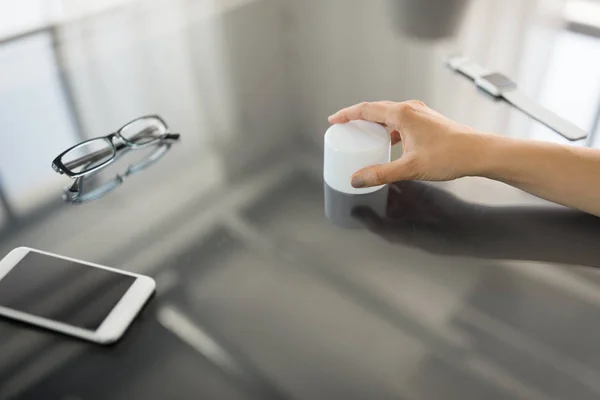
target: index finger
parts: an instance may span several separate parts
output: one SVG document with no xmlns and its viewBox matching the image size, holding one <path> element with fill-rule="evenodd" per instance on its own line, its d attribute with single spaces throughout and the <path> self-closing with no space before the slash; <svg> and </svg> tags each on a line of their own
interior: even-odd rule
<svg viewBox="0 0 600 400">
<path fill-rule="evenodd" d="M 387 102 L 364 102 L 345 108 L 328 117 L 329 122 L 333 124 L 344 123 L 354 120 L 358 120 L 360 119 L 389 125 L 389 116 L 391 113 L 392 105 Z"/>
</svg>

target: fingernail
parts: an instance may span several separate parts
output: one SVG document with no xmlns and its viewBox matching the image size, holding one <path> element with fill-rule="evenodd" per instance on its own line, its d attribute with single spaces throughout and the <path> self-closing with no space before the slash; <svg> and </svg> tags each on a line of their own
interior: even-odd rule
<svg viewBox="0 0 600 400">
<path fill-rule="evenodd" d="M 377 180 L 376 175 L 374 171 L 370 169 L 365 170 L 361 171 L 352 176 L 351 185 L 356 188 L 362 188 L 368 186 Z"/>
<path fill-rule="evenodd" d="M 351 184 L 354 188 L 361 188 L 365 186 L 365 181 L 362 175 L 356 175 L 352 177 Z"/>
</svg>

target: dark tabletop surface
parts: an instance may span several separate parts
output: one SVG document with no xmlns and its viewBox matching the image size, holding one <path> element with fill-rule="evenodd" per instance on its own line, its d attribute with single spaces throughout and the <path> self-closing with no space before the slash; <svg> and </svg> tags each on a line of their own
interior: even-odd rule
<svg viewBox="0 0 600 400">
<path fill-rule="evenodd" d="M 524 92 L 585 128 L 592 128 L 600 96 L 600 40 L 565 29 L 553 12 L 534 1 L 477 2 L 470 5 L 453 39 L 431 40 L 406 36 L 397 25 L 402 20 L 386 1 L 332 0 L 169 1 L 136 2 L 0 43 L 0 255 L 22 245 L 153 276 L 159 285 L 156 294 L 120 342 L 112 346 L 99 346 L 0 320 L 0 399 L 596 399 L 600 397 L 600 259 L 599 219 L 544 202 L 503 184 L 476 178 L 436 184 L 402 183 L 387 188 L 387 212 L 382 218 L 361 212 L 345 215 L 359 226 L 348 230 L 325 218 L 322 173 L 322 135 L 328 126 L 326 116 L 343 106 L 365 100 L 418 98 L 449 116 L 482 130 L 563 143 L 558 135 L 501 102 L 495 102 L 443 66 L 442 58 L 456 49 L 515 78 Z M 91 203 L 65 204 L 60 195 L 70 180 L 53 172 L 49 163 L 58 153 L 84 139 L 108 134 L 132 118 L 158 112 L 181 137 L 157 163 L 124 181 L 117 190 Z M 105 173 L 113 175 L 145 151 L 127 153 Z M 596 146 L 594 139 L 572 144 Z"/>
</svg>

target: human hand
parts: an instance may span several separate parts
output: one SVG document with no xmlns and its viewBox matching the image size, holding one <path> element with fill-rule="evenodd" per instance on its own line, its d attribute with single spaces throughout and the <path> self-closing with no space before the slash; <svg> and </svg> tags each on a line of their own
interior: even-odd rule
<svg viewBox="0 0 600 400">
<path fill-rule="evenodd" d="M 356 172 L 352 178 L 352 186 L 359 188 L 377 186 L 382 184 L 405 180 L 445 181 L 465 176 L 477 175 L 484 157 L 481 151 L 487 135 L 479 134 L 469 127 L 451 120 L 431 109 L 420 101 L 413 100 L 399 103 L 387 101 L 361 103 L 341 110 L 329 117 L 329 122 L 335 124 L 360 119 L 379 123 L 385 126 L 390 133 L 393 145 L 401 141 L 403 148 L 403 156 L 389 163 L 367 167 Z"/>
</svg>

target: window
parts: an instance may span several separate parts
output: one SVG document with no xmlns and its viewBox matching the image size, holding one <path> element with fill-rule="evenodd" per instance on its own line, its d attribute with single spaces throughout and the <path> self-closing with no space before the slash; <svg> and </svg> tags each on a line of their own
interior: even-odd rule
<svg viewBox="0 0 600 400">
<path fill-rule="evenodd" d="M 542 79 L 537 101 L 586 130 L 592 130 L 597 111 L 600 106 L 600 38 L 565 30 L 559 33 L 556 39 L 548 61 L 546 72 Z M 532 131 L 532 138 L 548 139 L 548 134 L 544 127 L 535 127 Z"/>
<path fill-rule="evenodd" d="M 50 196 L 57 197 L 64 182 L 51 168 L 51 161 L 59 152 L 78 141 L 78 135 L 73 118 L 73 111 L 69 109 L 64 88 L 61 84 L 58 67 L 53 52 L 51 36 L 49 32 L 42 32 L 0 45 L 0 179 L 3 191 L 12 209 L 17 215 L 48 201 Z"/>
</svg>

